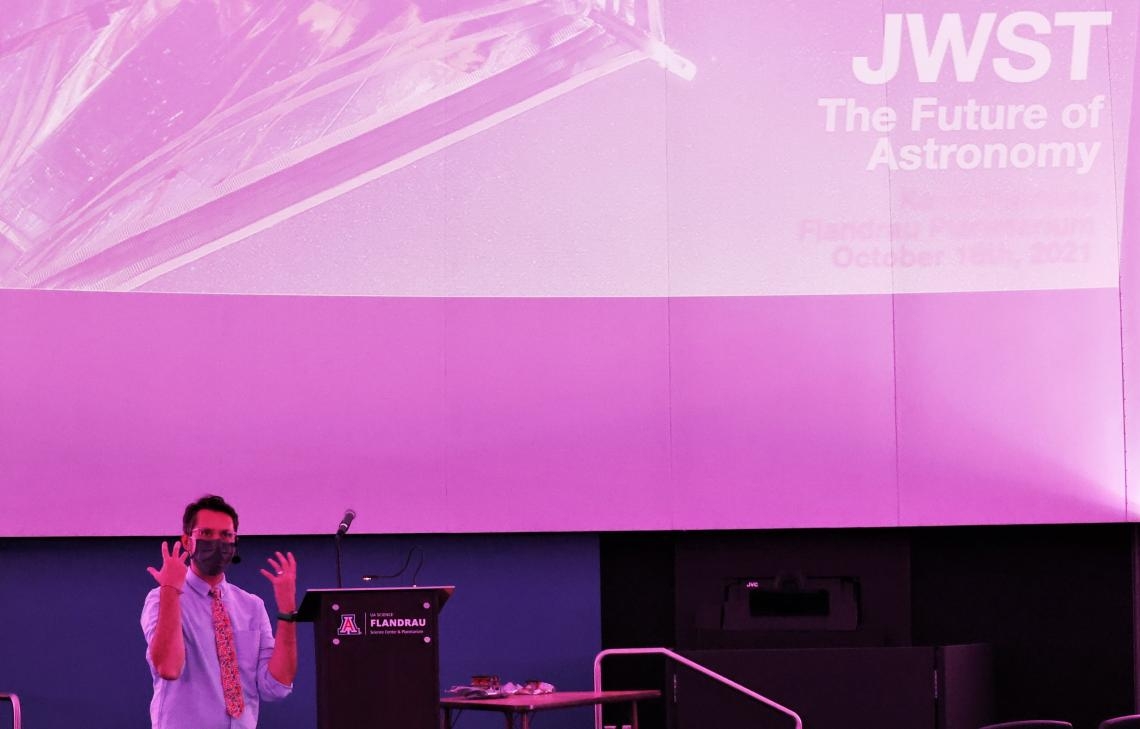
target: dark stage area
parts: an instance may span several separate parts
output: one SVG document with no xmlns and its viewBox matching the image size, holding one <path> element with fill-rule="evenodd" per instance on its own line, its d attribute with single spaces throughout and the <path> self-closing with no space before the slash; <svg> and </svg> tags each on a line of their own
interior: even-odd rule
<svg viewBox="0 0 1140 729">
<path fill-rule="evenodd" d="M 919 729 L 974 729 L 991 721 L 1037 718 L 1065 719 L 1079 728 L 1095 729 L 1101 720 L 1135 711 L 1134 526 L 1117 524 L 786 531 L 608 534 L 601 536 L 603 645 L 607 647 L 666 645 L 800 712 L 806 725 L 818 729 Z M 652 683 L 681 693 L 678 700 L 647 709 L 647 726 L 694 729 L 704 726 L 790 726 L 786 719 L 689 671 L 640 657 L 616 659 L 605 673 L 613 687 Z"/>
</svg>

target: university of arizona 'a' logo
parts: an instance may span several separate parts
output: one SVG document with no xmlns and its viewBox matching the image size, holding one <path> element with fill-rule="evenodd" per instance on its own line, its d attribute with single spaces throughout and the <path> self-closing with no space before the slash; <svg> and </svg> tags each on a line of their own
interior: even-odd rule
<svg viewBox="0 0 1140 729">
<path fill-rule="evenodd" d="M 362 635 L 362 631 L 358 627 L 355 614 L 343 614 L 341 618 L 337 633 L 342 636 L 349 635 Z"/>
</svg>

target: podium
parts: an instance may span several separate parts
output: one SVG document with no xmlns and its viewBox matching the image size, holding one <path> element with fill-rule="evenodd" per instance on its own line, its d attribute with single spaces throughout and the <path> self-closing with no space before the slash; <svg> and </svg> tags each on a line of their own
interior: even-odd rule
<svg viewBox="0 0 1140 729">
<path fill-rule="evenodd" d="M 439 729 L 439 678 L 438 616 L 455 587 L 438 587 L 331 589 L 308 589 L 298 610 L 298 620 L 314 623 L 316 657 L 317 729 Z"/>
</svg>

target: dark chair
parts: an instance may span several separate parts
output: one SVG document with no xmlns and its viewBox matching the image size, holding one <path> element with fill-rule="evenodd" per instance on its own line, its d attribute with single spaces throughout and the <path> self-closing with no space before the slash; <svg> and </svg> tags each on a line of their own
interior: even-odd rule
<svg viewBox="0 0 1140 729">
<path fill-rule="evenodd" d="M 1140 729 L 1140 714 L 1120 716 L 1106 720 L 1100 723 L 1099 729 Z"/>
<path fill-rule="evenodd" d="M 12 729 L 21 729 L 21 712 L 19 699 L 17 695 L 13 693 L 0 693 L 0 702 L 6 701 L 10 703 L 12 715 Z"/>
<path fill-rule="evenodd" d="M 1023 720 L 987 725 L 979 729 L 1073 729 L 1073 725 L 1069 722 L 1065 721 L 1049 720 Z"/>
</svg>

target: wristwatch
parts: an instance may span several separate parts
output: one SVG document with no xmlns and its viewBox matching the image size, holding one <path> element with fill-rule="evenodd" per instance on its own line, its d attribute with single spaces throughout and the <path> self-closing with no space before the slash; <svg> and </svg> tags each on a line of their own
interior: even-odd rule
<svg viewBox="0 0 1140 729">
<path fill-rule="evenodd" d="M 298 622 L 298 613 L 295 611 L 291 612 L 281 612 L 277 613 L 277 619 L 282 621 L 289 622 Z"/>
</svg>

